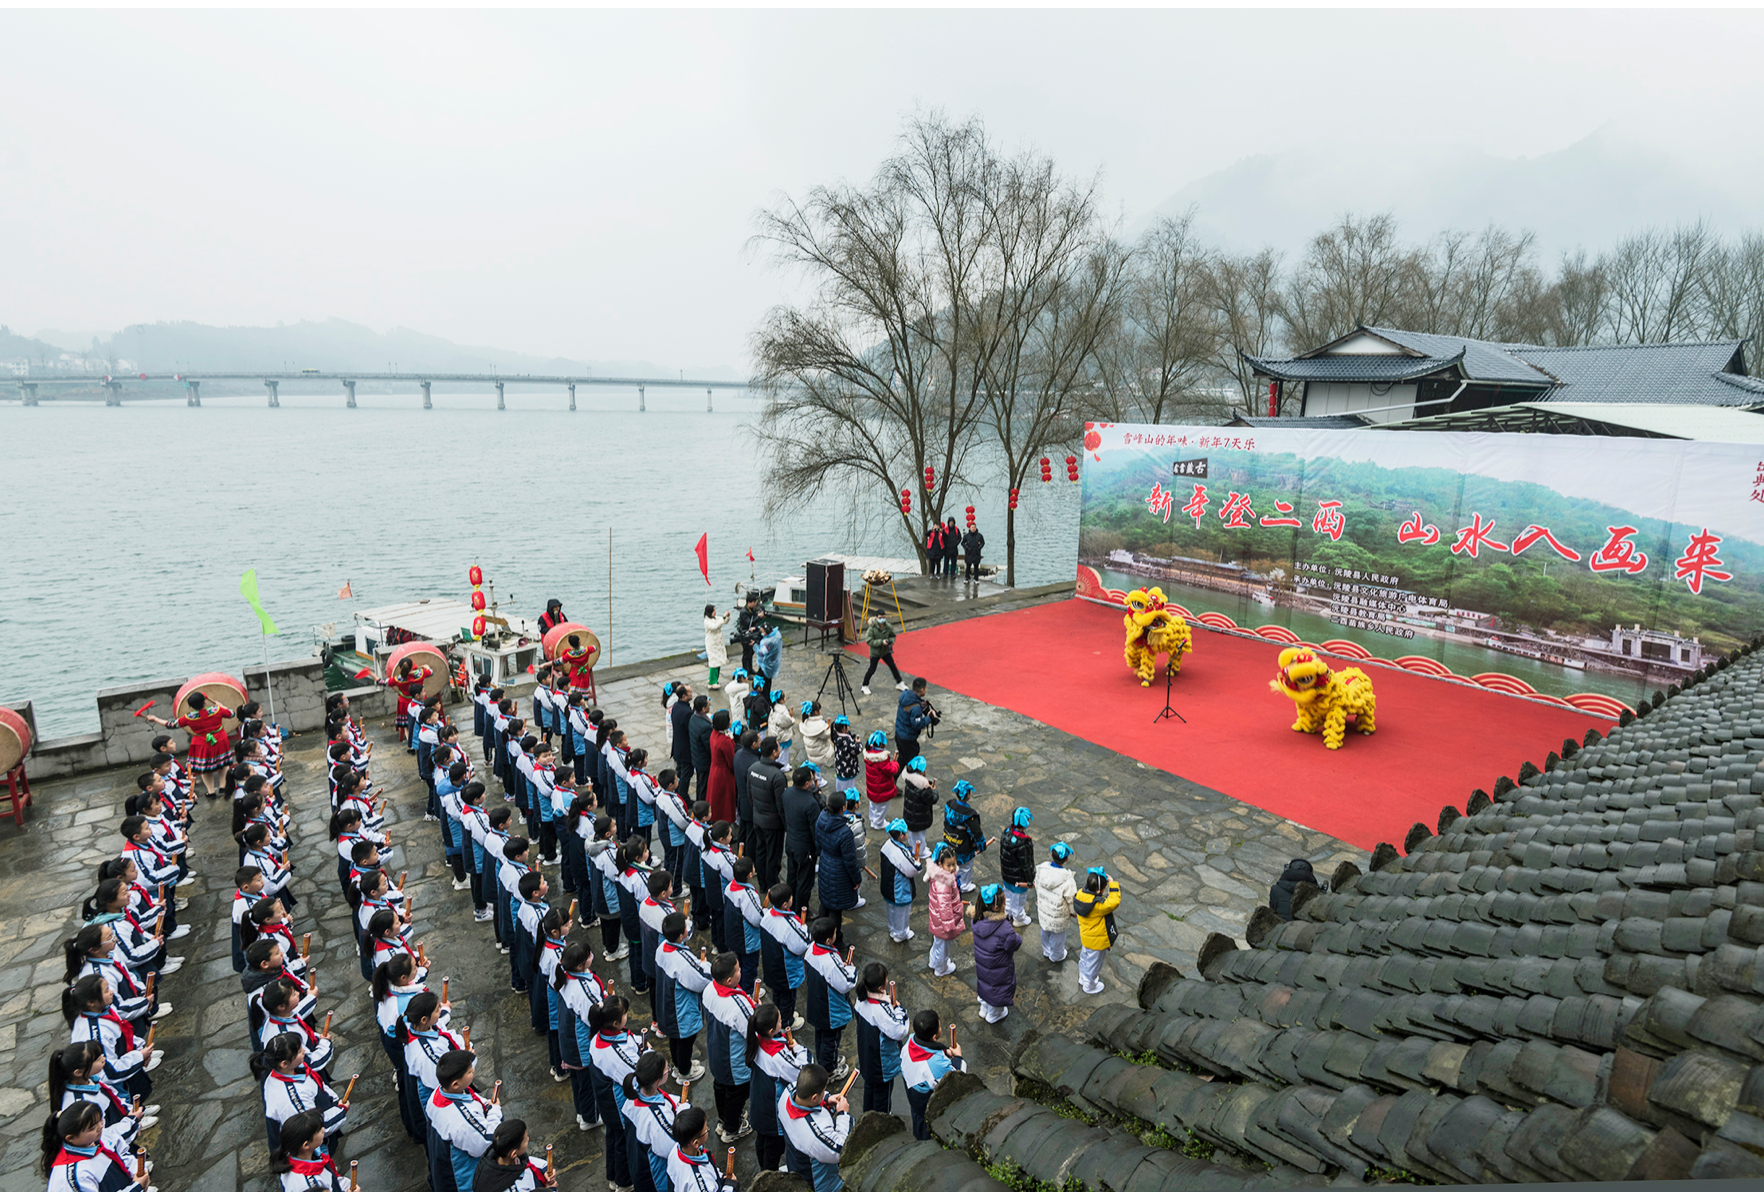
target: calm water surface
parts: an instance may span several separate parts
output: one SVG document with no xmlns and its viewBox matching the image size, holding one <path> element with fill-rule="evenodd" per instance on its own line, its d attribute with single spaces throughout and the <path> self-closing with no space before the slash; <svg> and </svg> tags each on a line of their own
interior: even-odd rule
<svg viewBox="0 0 1764 1200">
<path fill-rule="evenodd" d="M 564 396 L 509 393 L 509 411 L 494 411 L 494 395 L 437 394 L 432 412 L 415 397 L 362 395 L 355 411 L 334 397 L 284 396 L 280 410 L 267 410 L 263 396 L 131 403 L 115 410 L 92 404 L 1 405 L 0 703 L 35 700 L 40 735 L 55 738 L 97 729 L 94 692 L 109 686 L 220 669 L 233 673 L 262 660 L 257 621 L 236 589 L 243 570 L 256 567 L 265 606 L 283 632 L 267 646 L 271 662 L 307 656 L 314 626 L 372 607 L 430 597 L 468 598 L 466 569 L 476 561 L 493 578 L 506 609 L 535 618 L 551 596 L 603 638 L 607 663 L 629 662 L 702 646 L 702 605 L 729 606 L 737 579 L 772 584 L 823 551 L 905 556 L 910 553 L 896 516 L 873 502 L 861 513 L 838 499 L 802 508 L 771 524 L 761 518 L 761 447 L 747 431 L 758 402 L 719 396 L 716 414 L 652 389 L 649 412 L 612 397 L 586 394 L 572 413 Z M 1025 586 L 1073 577 L 1079 487 L 1030 484 L 1019 512 L 1018 583 Z M 956 501 L 975 505 L 991 559 L 1003 560 L 1005 497 L 994 483 Z M 712 588 L 698 573 L 692 546 L 708 531 Z M 608 633 L 610 529 L 612 624 Z M 347 579 L 355 599 L 336 598 Z"/>
</svg>

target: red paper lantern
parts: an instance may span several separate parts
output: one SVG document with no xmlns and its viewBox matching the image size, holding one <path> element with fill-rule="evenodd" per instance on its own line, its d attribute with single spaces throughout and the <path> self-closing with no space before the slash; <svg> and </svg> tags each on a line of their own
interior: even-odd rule
<svg viewBox="0 0 1764 1200">
<path fill-rule="evenodd" d="M 1009 495 L 1009 509 L 1014 510 L 1018 507 L 1019 489 L 1011 488 Z"/>
<path fill-rule="evenodd" d="M 486 607 L 486 600 L 483 591 L 473 591 L 470 602 L 473 610 L 477 612 L 482 612 Z"/>
<path fill-rule="evenodd" d="M 473 618 L 471 629 L 474 637 L 478 638 L 482 638 L 487 628 L 487 619 L 481 614 Z"/>
<path fill-rule="evenodd" d="M 900 492 L 901 509 L 902 513 L 910 515 L 911 509 L 911 493 L 909 488 L 902 488 Z"/>
<path fill-rule="evenodd" d="M 928 491 L 932 489 L 934 485 L 935 474 L 934 467 L 926 466 L 923 473 L 925 486 Z"/>
<path fill-rule="evenodd" d="M 480 567 L 474 564 L 468 571 L 468 580 L 471 586 L 476 588 L 482 585 L 484 577 Z"/>
</svg>

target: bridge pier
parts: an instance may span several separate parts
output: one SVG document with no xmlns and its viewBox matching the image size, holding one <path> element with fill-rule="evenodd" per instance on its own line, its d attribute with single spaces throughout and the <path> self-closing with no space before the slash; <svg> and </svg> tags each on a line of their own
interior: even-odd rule
<svg viewBox="0 0 1764 1200">
<path fill-rule="evenodd" d="M 266 388 L 269 408 L 279 408 L 279 397 L 278 393 L 279 381 L 273 380 L 265 380 L 264 384 Z"/>
<path fill-rule="evenodd" d="M 109 381 L 104 385 L 109 393 L 106 400 L 106 406 L 113 407 L 121 407 L 120 395 L 121 383 L 117 381 Z"/>
<path fill-rule="evenodd" d="M 707 413 L 713 412 L 712 403 L 712 389 L 707 388 Z"/>
<path fill-rule="evenodd" d="M 569 411 L 576 411 L 576 386 L 573 382 L 568 384 L 569 398 Z"/>
<path fill-rule="evenodd" d="M 355 396 L 355 381 L 351 380 L 343 380 L 343 385 L 346 390 L 346 408 L 351 409 L 357 408 L 357 404 Z"/>
<path fill-rule="evenodd" d="M 504 382 L 499 380 L 495 382 L 497 395 L 497 410 L 502 411 L 506 409 L 504 394 Z"/>
<path fill-rule="evenodd" d="M 420 385 L 423 395 L 423 407 L 426 411 L 432 409 L 431 381 L 422 381 Z"/>
<path fill-rule="evenodd" d="M 34 383 L 26 383 L 20 382 L 19 386 L 21 393 L 23 405 L 27 407 L 39 407 L 39 402 L 37 392 L 38 385 Z"/>
<path fill-rule="evenodd" d="M 639 384 L 639 412 L 646 412 L 646 406 L 645 387 Z"/>
<path fill-rule="evenodd" d="M 201 407 L 199 381 L 190 380 L 185 382 L 187 397 L 187 407 Z"/>
</svg>

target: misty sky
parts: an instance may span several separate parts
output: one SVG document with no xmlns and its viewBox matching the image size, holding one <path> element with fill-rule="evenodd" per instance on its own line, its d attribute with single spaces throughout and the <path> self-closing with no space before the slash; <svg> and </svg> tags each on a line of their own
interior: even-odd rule
<svg viewBox="0 0 1764 1200">
<path fill-rule="evenodd" d="M 1251 154 L 1333 146 L 1388 175 L 1400 211 L 1402 166 L 1458 148 L 1509 157 L 1546 154 L 1608 127 L 1699 172 L 1758 183 L 1764 15 L 1756 12 L 1020 12 L 57 13 L 0 11 L 0 180 L 0 320 L 16 330 L 103 330 L 164 318 L 237 325 L 334 317 L 533 353 L 745 367 L 747 338 L 764 310 L 796 287 L 747 247 L 755 211 L 784 192 L 871 174 L 915 106 L 982 116 L 1007 149 L 1033 144 L 1076 173 L 1101 170 L 1110 208 L 1127 223 L 1186 185 Z"/>
</svg>

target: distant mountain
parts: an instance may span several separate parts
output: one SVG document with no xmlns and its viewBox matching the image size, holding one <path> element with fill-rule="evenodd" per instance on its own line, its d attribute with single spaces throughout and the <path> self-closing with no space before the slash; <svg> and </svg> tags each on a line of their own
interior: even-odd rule
<svg viewBox="0 0 1764 1200">
<path fill-rule="evenodd" d="M 141 371 L 288 371 L 316 368 L 326 371 L 428 371 L 438 373 L 486 373 L 629 376 L 666 377 L 685 372 L 688 377 L 742 379 L 746 372 L 727 365 L 660 364 L 641 360 L 577 360 L 460 344 L 401 327 L 382 332 L 338 318 L 265 327 L 232 326 L 218 327 L 188 322 L 161 322 L 129 326 L 103 342 L 103 352 L 111 358 L 128 361 Z"/>
<path fill-rule="evenodd" d="M 1578 246 L 1595 253 L 1640 228 L 1704 219 L 1728 236 L 1759 225 L 1759 209 L 1734 186 L 1697 174 L 1675 159 L 1606 128 L 1559 150 L 1530 158 L 1503 158 L 1475 152 L 1450 153 L 1376 144 L 1315 148 L 1247 157 L 1225 169 L 1192 182 L 1134 222 L 1128 233 L 1136 235 L 1160 215 L 1178 215 L 1193 206 L 1198 234 L 1225 248 L 1240 251 L 1271 245 L 1295 260 L 1311 237 L 1344 213 L 1394 212 L 1408 240 L 1422 241 L 1447 228 L 1476 231 L 1490 223 L 1534 231 L 1545 262 Z"/>
</svg>

